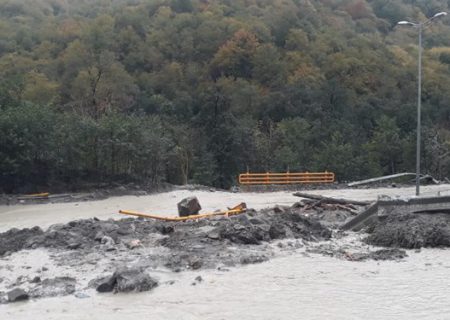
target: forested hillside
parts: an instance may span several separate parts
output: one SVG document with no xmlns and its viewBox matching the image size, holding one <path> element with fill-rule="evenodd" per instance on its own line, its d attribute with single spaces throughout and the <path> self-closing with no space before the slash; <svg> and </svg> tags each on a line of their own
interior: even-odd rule
<svg viewBox="0 0 450 320">
<path fill-rule="evenodd" d="M 396 27 L 398 20 L 424 20 L 440 11 L 449 11 L 450 1 L 445 0 L 0 0 L 0 192 L 14 192 L 39 186 L 77 186 L 87 182 L 133 181 L 181 183 L 197 183 L 225 187 L 235 184 L 238 172 L 333 170 L 341 181 L 403 171 L 414 171 L 417 85 L 417 31 L 409 27 Z M 423 171 L 441 178 L 450 173 L 450 17 L 435 22 L 424 34 L 423 131 Z"/>
</svg>

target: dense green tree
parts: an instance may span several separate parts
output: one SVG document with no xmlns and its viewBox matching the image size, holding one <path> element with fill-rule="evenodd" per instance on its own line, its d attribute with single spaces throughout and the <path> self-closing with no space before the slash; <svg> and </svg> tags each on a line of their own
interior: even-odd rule
<svg viewBox="0 0 450 320">
<path fill-rule="evenodd" d="M 401 20 L 423 20 L 439 11 L 450 11 L 448 0 L 188 0 L 73 1 L 53 0 L 0 0 L 0 191 L 16 191 L 57 186 L 65 187 L 116 181 L 138 181 L 142 183 L 199 183 L 225 187 L 235 184 L 239 173 L 247 170 L 254 171 L 335 171 L 339 180 L 357 179 L 379 174 L 414 170 L 417 84 L 417 31 L 413 28 L 399 28 L 394 25 Z M 424 32 L 423 95 L 423 171 L 443 178 L 450 175 L 449 141 L 450 105 L 450 29 L 447 17 L 436 21 Z"/>
</svg>

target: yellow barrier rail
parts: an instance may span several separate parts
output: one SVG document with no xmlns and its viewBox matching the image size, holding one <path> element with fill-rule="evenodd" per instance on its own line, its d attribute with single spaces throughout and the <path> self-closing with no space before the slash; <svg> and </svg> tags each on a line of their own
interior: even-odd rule
<svg viewBox="0 0 450 320">
<path fill-rule="evenodd" d="M 177 221 L 198 220 L 196 219 L 208 218 L 216 216 L 231 216 L 240 214 L 246 212 L 246 203 L 242 203 L 238 205 L 225 211 L 220 211 L 216 212 L 193 215 L 181 217 L 167 217 L 158 215 L 143 213 L 127 210 L 119 210 L 120 215 L 121 214 L 135 216 L 144 218 L 148 218 L 157 220 L 177 222 Z"/>
<path fill-rule="evenodd" d="M 315 172 L 293 173 L 288 172 L 286 173 L 245 173 L 239 175 L 239 183 L 242 185 L 273 185 L 280 184 L 284 185 L 289 184 L 310 184 L 329 183 L 333 183 L 335 180 L 335 174 L 331 172 Z"/>
</svg>

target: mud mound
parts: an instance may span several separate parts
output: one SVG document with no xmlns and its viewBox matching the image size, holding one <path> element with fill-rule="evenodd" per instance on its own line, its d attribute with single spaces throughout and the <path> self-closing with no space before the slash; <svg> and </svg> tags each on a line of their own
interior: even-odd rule
<svg viewBox="0 0 450 320">
<path fill-rule="evenodd" d="M 44 234 L 43 230 L 38 227 L 35 227 L 30 229 L 27 228 L 23 229 L 11 229 L 6 232 L 0 234 L 0 257 L 4 255 L 5 253 L 10 252 L 15 252 L 21 250 L 22 248 L 30 246 L 28 243 L 28 240 L 35 237 L 41 236 Z"/>
<path fill-rule="evenodd" d="M 414 214 L 392 215 L 380 221 L 367 231 L 371 234 L 365 241 L 369 244 L 388 247 L 416 248 L 427 247 L 450 247 L 450 215 L 443 213 L 437 214 Z"/>
<path fill-rule="evenodd" d="M 206 220 L 167 224 L 165 228 L 173 231 L 157 241 L 158 245 L 168 248 L 172 254 L 168 257 L 164 265 L 168 268 L 177 271 L 188 269 L 210 268 L 215 266 L 219 263 L 229 266 L 241 264 L 258 263 L 264 260 L 268 260 L 267 253 L 263 248 L 261 252 L 248 252 L 248 250 L 259 250 L 254 247 L 278 239 L 290 238 L 309 241 L 328 240 L 332 234 L 331 230 L 310 218 L 305 217 L 300 213 L 288 209 L 283 212 L 276 212 L 272 210 L 265 210 L 259 213 L 249 210 L 246 214 L 230 217 L 218 217 Z M 248 258 L 258 255 L 258 259 Z"/>
<path fill-rule="evenodd" d="M 112 240 L 110 244 L 118 243 L 122 239 L 143 237 L 147 234 L 157 232 L 162 229 L 160 225 L 151 221 L 146 221 L 132 218 L 124 219 L 118 221 L 112 220 L 101 221 L 95 218 L 74 221 L 64 224 L 54 225 L 44 232 L 40 228 L 36 227 L 29 229 L 12 229 L 6 232 L 0 234 L 0 257 L 7 252 L 15 252 L 24 249 L 34 249 L 40 247 L 48 248 L 71 249 L 88 249 L 103 244 L 107 238 Z"/>
<path fill-rule="evenodd" d="M 299 238 L 310 241 L 325 240 L 331 238 L 331 231 L 313 219 L 302 216 L 300 213 L 289 210 L 281 213 L 277 213 L 267 210 L 262 215 L 250 210 L 248 213 L 229 218 L 224 217 L 210 220 L 204 220 L 197 222 L 189 222 L 182 225 L 172 224 L 172 228 L 177 231 L 172 233 L 160 241 L 161 245 L 174 249 L 184 245 L 227 242 L 236 244 L 247 245 L 256 245 L 276 239 L 293 238 Z"/>
<path fill-rule="evenodd" d="M 14 252 L 24 249 L 32 249 L 41 247 L 48 248 L 79 250 L 89 250 L 95 248 L 108 247 L 107 250 L 114 250 L 116 245 L 125 245 L 132 241 L 139 240 L 139 243 L 148 243 L 156 237 L 166 236 L 155 244 L 178 250 L 185 248 L 187 252 L 198 245 L 207 245 L 214 246 L 232 243 L 244 245 L 259 244 L 264 241 L 286 238 L 301 238 L 307 240 L 323 240 L 331 238 L 331 231 L 319 223 L 292 211 L 278 213 L 268 210 L 261 215 L 251 210 L 246 214 L 235 216 L 184 222 L 162 222 L 132 218 L 101 221 L 97 219 L 88 219 L 73 221 L 66 224 L 54 225 L 44 232 L 38 227 L 30 229 L 12 229 L 0 235 L 0 257 L 7 252 Z"/>
</svg>

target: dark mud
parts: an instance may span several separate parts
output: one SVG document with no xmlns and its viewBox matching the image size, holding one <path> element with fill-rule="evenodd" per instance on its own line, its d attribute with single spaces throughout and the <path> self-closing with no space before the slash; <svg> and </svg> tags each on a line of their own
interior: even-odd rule
<svg viewBox="0 0 450 320">
<path fill-rule="evenodd" d="M 247 214 L 235 216 L 184 222 L 160 222 L 149 220 L 130 218 L 119 220 L 111 220 L 101 221 L 96 218 L 73 221 L 66 224 L 53 225 L 45 231 L 37 227 L 29 229 L 13 229 L 0 234 L 0 256 L 25 249 L 47 248 L 73 250 L 77 251 L 102 250 L 111 251 L 133 247 L 132 241 L 137 245 L 163 246 L 175 251 L 187 253 L 195 251 L 203 252 L 206 245 L 210 247 L 226 246 L 230 244 L 249 245 L 256 245 L 276 239 L 291 238 L 299 238 L 310 241 L 330 239 L 331 231 L 316 221 L 297 212 L 289 210 L 279 213 L 268 211 L 263 215 L 250 210 Z"/>
<path fill-rule="evenodd" d="M 371 234 L 367 237 L 366 242 L 373 245 L 388 247 L 397 247 L 410 249 L 426 247 L 450 247 L 450 214 L 446 213 L 420 214 L 409 214 L 395 215 L 389 216 L 379 221 L 367 231 Z"/>
</svg>

